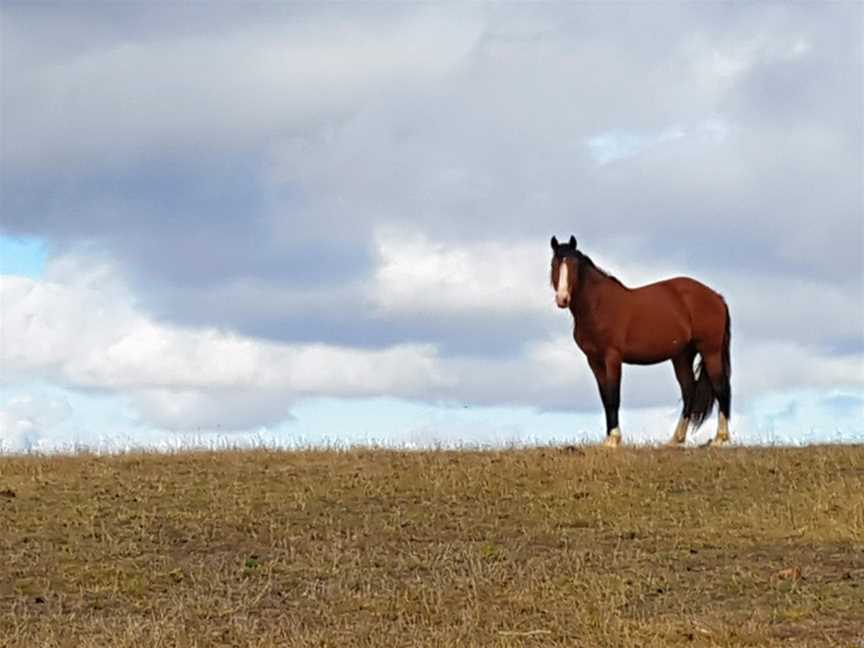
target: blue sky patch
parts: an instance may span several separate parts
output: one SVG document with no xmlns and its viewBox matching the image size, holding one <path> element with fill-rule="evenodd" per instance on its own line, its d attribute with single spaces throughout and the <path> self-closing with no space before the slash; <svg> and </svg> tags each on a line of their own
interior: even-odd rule
<svg viewBox="0 0 864 648">
<path fill-rule="evenodd" d="M 33 238 L 16 238 L 0 235 L 0 274 L 7 275 L 16 275 L 37 278 L 42 276 L 48 256 L 47 247 L 41 240 Z"/>
</svg>

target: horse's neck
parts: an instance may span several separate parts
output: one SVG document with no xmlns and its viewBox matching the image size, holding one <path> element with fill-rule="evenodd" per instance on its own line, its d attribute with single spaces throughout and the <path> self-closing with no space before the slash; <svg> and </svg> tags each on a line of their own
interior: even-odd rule
<svg viewBox="0 0 864 648">
<path fill-rule="evenodd" d="M 584 273 L 581 277 L 575 298 L 572 302 L 573 306 L 571 310 L 578 325 L 582 323 L 589 325 L 598 316 L 604 302 L 608 302 L 608 297 L 624 288 L 614 280 L 593 268 L 585 268 Z"/>
</svg>

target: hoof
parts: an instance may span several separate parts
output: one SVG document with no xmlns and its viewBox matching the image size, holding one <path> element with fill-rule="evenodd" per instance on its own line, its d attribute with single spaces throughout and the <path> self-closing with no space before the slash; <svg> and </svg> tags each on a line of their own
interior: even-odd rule
<svg viewBox="0 0 864 648">
<path fill-rule="evenodd" d="M 700 447 L 707 448 L 715 448 L 731 447 L 731 441 L 727 438 L 717 438 L 715 437 L 704 444 Z"/>
<path fill-rule="evenodd" d="M 674 438 L 661 445 L 663 446 L 661 447 L 677 449 L 681 449 L 685 447 L 685 441 L 679 440 Z"/>
<path fill-rule="evenodd" d="M 621 436 L 607 436 L 602 445 L 603 447 L 610 448 L 616 448 L 620 447 L 621 443 Z"/>
</svg>

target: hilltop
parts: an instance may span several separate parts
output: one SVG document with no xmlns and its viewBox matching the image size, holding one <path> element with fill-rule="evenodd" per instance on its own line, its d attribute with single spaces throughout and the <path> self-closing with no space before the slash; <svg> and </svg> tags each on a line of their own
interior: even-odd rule
<svg viewBox="0 0 864 648">
<path fill-rule="evenodd" d="M 591 447 L 476 452 L 363 450 L 339 452 L 234 451 L 166 454 L 0 457 L 0 645 L 7 646 L 410 646 L 713 646 L 858 646 L 864 635 L 864 446 L 826 446 L 794 449 L 664 450 L 641 448 L 610 452 Z"/>
</svg>

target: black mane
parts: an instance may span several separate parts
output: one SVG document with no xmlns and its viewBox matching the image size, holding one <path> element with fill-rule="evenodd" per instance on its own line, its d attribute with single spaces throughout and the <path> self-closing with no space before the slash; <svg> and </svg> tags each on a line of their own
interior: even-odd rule
<svg viewBox="0 0 864 648">
<path fill-rule="evenodd" d="M 579 250 L 575 250 L 574 253 L 580 264 L 594 270 L 604 277 L 610 279 L 622 287 L 626 287 L 618 278 L 596 265 L 591 258 L 583 253 Z"/>
</svg>

